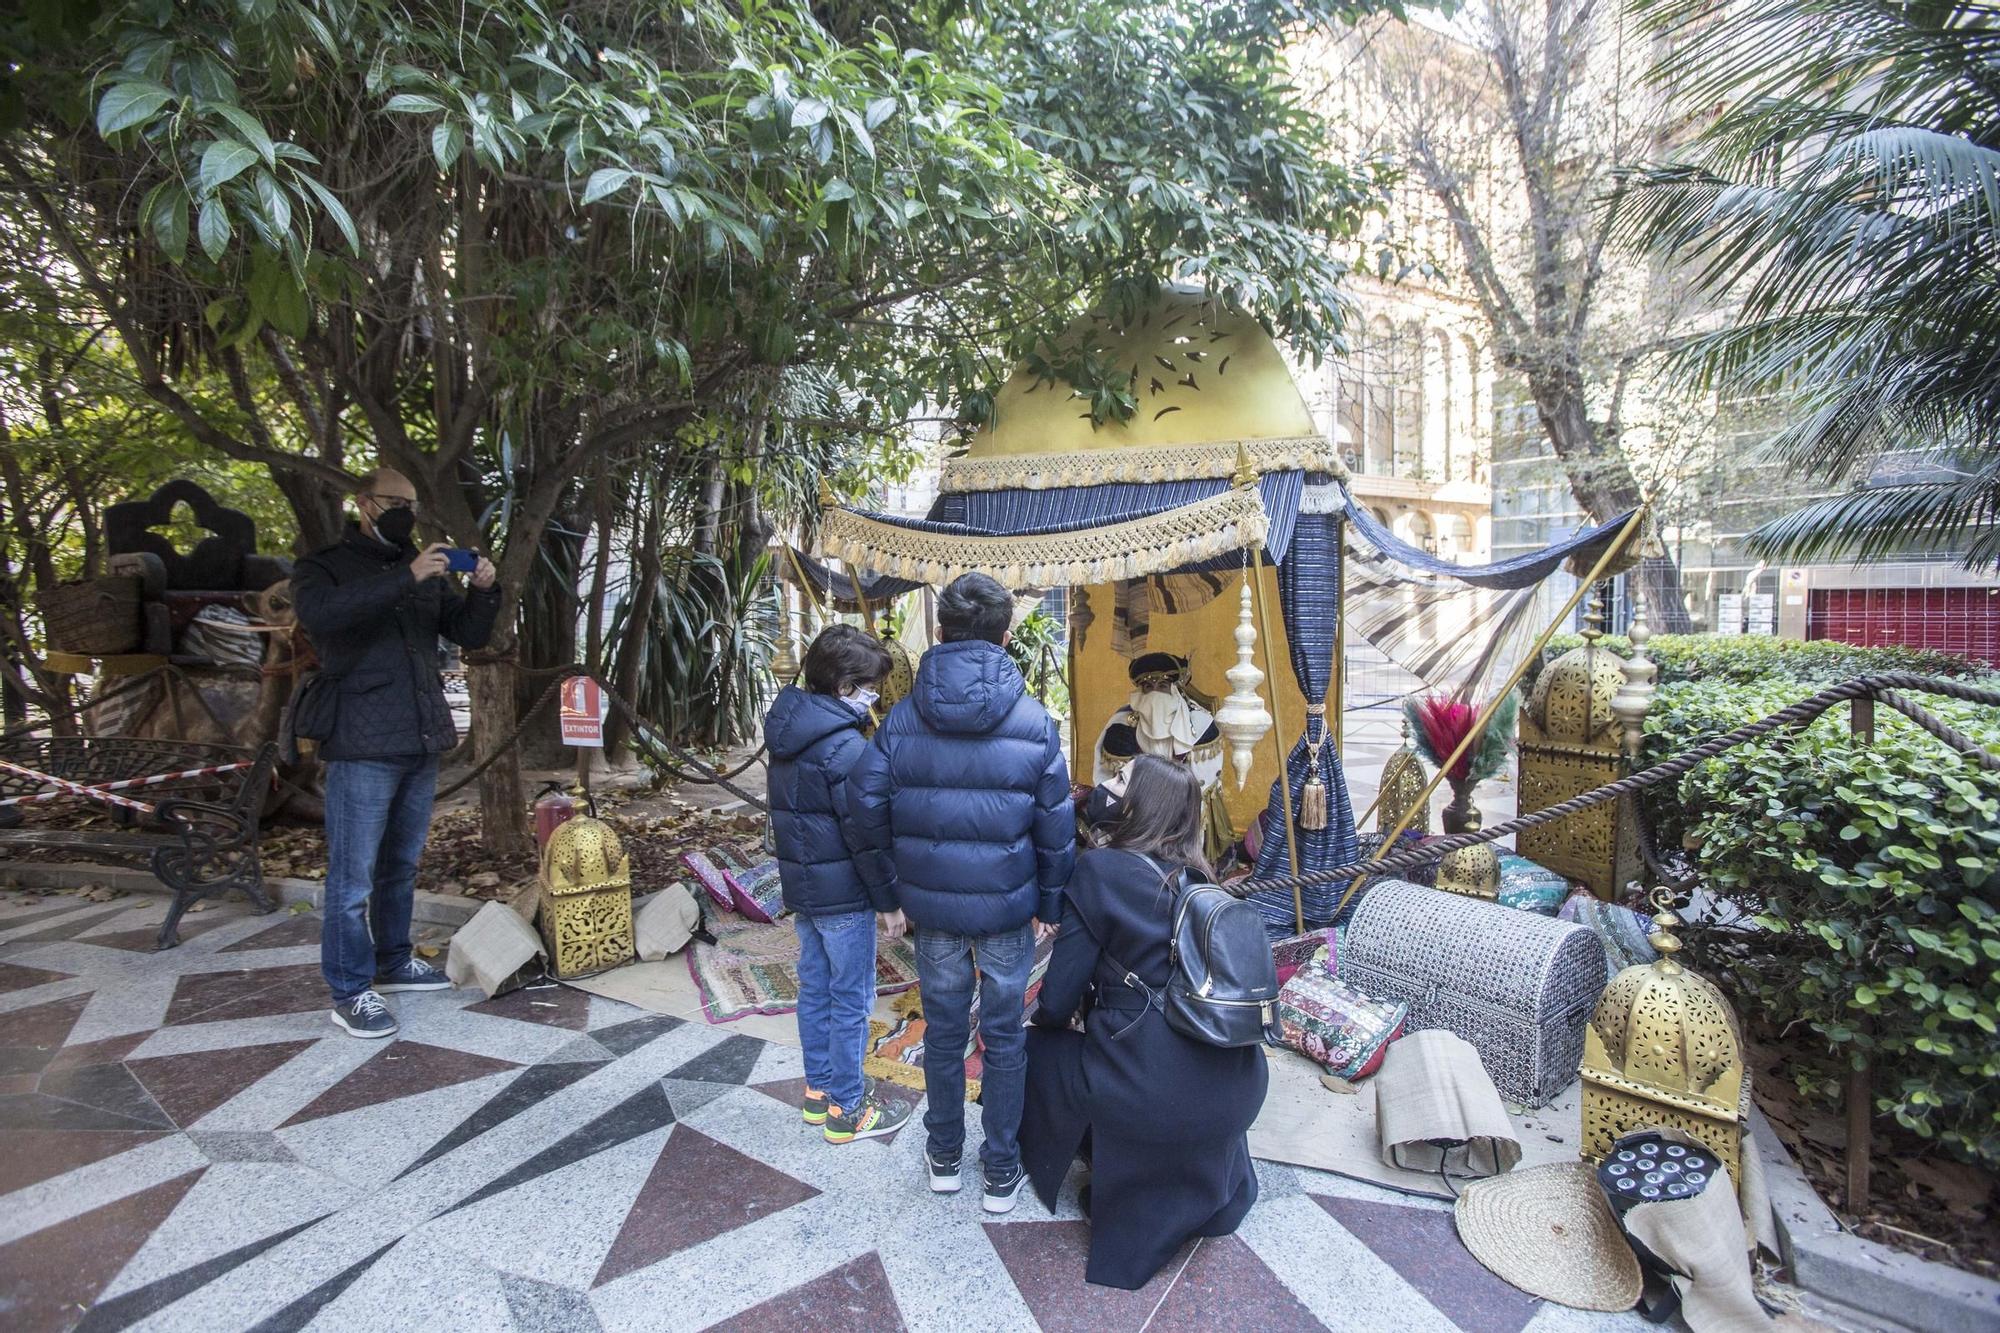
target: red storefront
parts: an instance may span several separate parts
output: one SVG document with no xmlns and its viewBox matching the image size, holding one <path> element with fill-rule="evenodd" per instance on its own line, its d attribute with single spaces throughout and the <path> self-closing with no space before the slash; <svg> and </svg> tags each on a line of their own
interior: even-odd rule
<svg viewBox="0 0 2000 1333">
<path fill-rule="evenodd" d="M 1900 645 L 1951 652 L 2000 666 L 2000 586 L 1952 586 L 1887 588 L 1814 588 L 1809 593 L 1806 637 L 1866 645 Z"/>
</svg>

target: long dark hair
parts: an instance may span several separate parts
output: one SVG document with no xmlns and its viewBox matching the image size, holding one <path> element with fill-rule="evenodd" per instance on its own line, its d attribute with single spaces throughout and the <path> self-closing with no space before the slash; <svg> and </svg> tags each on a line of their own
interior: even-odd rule
<svg viewBox="0 0 2000 1333">
<path fill-rule="evenodd" d="M 1212 873 L 1203 850 L 1202 786 L 1190 767 L 1153 754 L 1139 754 L 1127 770 L 1123 816 L 1108 841 L 1110 847 L 1147 856 L 1169 868 L 1190 867 L 1206 875 Z"/>
</svg>

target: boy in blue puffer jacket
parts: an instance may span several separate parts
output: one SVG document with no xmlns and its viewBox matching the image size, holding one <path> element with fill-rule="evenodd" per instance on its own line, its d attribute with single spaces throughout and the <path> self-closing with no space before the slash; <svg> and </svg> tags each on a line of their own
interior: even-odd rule
<svg viewBox="0 0 2000 1333">
<path fill-rule="evenodd" d="M 827 1142 L 838 1144 L 892 1133 L 909 1119 L 912 1106 L 874 1096 L 861 1072 L 876 987 L 876 913 L 892 937 L 902 934 L 903 920 L 887 890 L 865 884 L 854 863 L 848 792 L 850 771 L 868 746 L 861 729 L 891 664 L 888 653 L 872 637 L 848 625 L 834 625 L 818 636 L 805 655 L 802 688 L 784 687 L 764 720 L 769 753 L 768 798 L 785 905 L 792 913 L 801 947 L 797 1017 L 807 1077 L 801 1112 L 806 1123 L 821 1126 Z"/>
<path fill-rule="evenodd" d="M 1037 933 L 1055 923 L 1074 859 L 1075 820 L 1058 726 L 1031 696 L 1005 648 L 1012 620 L 1013 598 L 997 581 L 976 572 L 957 579 L 942 594 L 937 612 L 941 643 L 922 656 L 911 696 L 892 708 L 855 770 L 850 815 L 861 849 L 855 861 L 872 890 L 898 901 L 913 926 L 924 1016 L 927 1158 L 931 1190 L 944 1194 L 959 1190 L 964 1130 L 964 1068 L 976 971 L 984 1052 L 981 1101 L 986 1212 L 1010 1212 L 1023 1179 L 1017 1137 L 1025 1092 L 1024 995 Z"/>
</svg>

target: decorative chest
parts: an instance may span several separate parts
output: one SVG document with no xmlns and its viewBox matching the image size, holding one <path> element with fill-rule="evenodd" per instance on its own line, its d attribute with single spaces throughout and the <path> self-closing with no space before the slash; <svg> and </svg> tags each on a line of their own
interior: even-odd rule
<svg viewBox="0 0 2000 1333">
<path fill-rule="evenodd" d="M 556 827 L 544 849 L 541 866 L 538 922 L 555 976 L 567 979 L 604 971 L 632 960 L 635 955 L 630 863 L 615 832 L 606 823 L 591 817 L 576 817 Z"/>
<path fill-rule="evenodd" d="M 1342 980 L 1376 998 L 1409 1003 L 1408 1030 L 1447 1028 L 1472 1044 L 1502 1097 L 1534 1108 L 1548 1103 L 1575 1079 L 1583 1049 L 1585 1027 L 1606 983 L 1605 954 L 1595 934 L 1584 927 L 1396 880 L 1384 880 L 1368 888 L 1348 927 L 1337 967 Z"/>
</svg>

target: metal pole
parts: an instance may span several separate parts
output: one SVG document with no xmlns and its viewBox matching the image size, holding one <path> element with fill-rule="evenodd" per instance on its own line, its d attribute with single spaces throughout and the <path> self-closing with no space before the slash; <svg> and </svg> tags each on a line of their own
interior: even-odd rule
<svg viewBox="0 0 2000 1333">
<path fill-rule="evenodd" d="M 1332 740 L 1337 758 L 1341 755 L 1344 741 L 1345 591 L 1345 516 L 1334 517 L 1337 584 L 1336 626 L 1330 687 L 1331 701 L 1329 712 Z"/>
<path fill-rule="evenodd" d="M 1383 848 L 1388 851 L 1416 817 L 1417 812 L 1426 808 L 1429 799 L 1450 769 L 1480 736 L 1501 702 L 1516 686 L 1559 627 L 1641 528 L 1648 512 L 1643 506 L 1634 513 L 1510 674 L 1503 686 L 1492 695 L 1465 736 L 1438 768 L 1420 795 L 1384 839 Z M 1357 876 L 1348 887 L 1334 913 L 1336 918 L 1362 882 L 1363 877 Z"/>
<path fill-rule="evenodd" d="M 1299 871 L 1292 789 L 1289 779 L 1287 746 L 1279 708 L 1279 690 L 1273 657 L 1274 641 L 1271 633 L 1267 599 L 1262 588 L 1261 545 L 1253 545 L 1246 576 L 1252 580 L 1251 587 L 1259 620 L 1259 630 L 1264 649 L 1265 675 L 1273 721 L 1272 733 L 1282 789 L 1286 846 L 1291 877 L 1295 911 L 1296 933 L 1303 934 L 1305 930 L 1301 888 L 1297 882 Z"/>
</svg>

